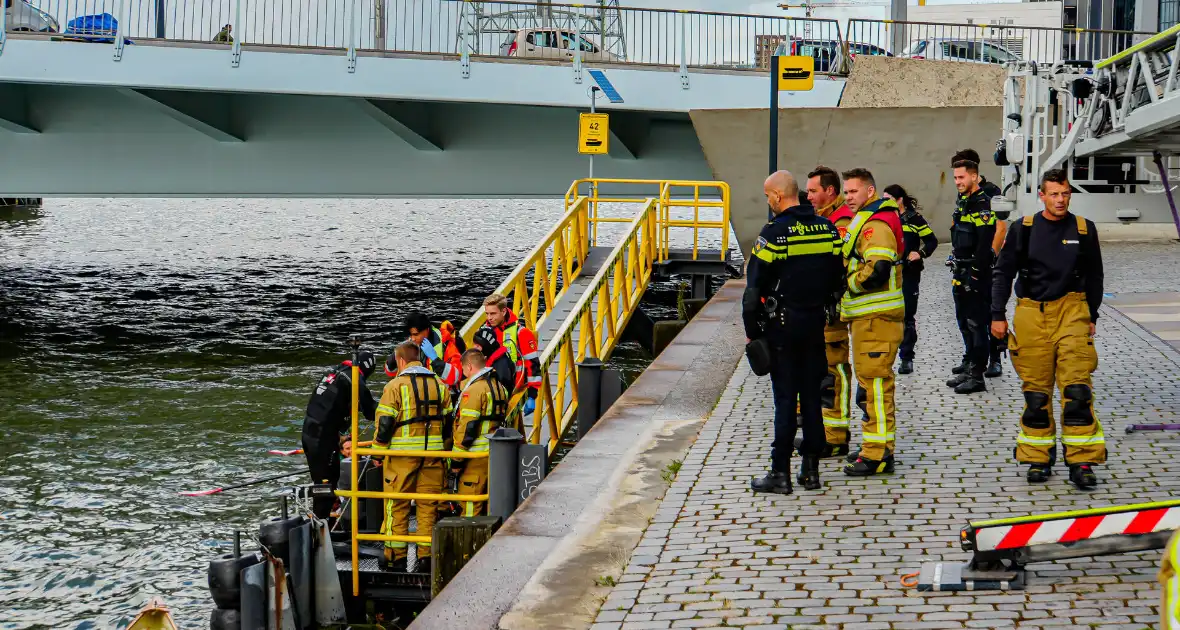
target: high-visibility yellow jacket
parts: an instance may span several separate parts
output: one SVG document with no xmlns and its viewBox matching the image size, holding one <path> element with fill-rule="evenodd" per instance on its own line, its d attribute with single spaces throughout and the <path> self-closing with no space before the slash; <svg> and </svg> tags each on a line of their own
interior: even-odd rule
<svg viewBox="0 0 1180 630">
<path fill-rule="evenodd" d="M 454 450 L 485 452 L 490 448 L 487 436 L 503 424 L 508 408 L 509 392 L 497 378 L 491 368 L 486 367 L 464 382 L 458 405 L 453 434 Z"/>
<path fill-rule="evenodd" d="M 869 203 L 854 216 L 845 233 L 842 251 L 847 265 L 846 284 L 847 291 L 840 303 L 841 318 L 846 321 L 870 317 L 878 317 L 899 321 L 904 319 L 904 302 L 900 262 L 904 243 L 899 242 L 892 226 L 880 219 L 872 218 L 875 213 L 892 208 L 896 212 L 896 204 L 891 200 L 874 200 Z M 888 270 L 882 273 L 886 266 L 881 261 L 888 264 Z"/>
</svg>

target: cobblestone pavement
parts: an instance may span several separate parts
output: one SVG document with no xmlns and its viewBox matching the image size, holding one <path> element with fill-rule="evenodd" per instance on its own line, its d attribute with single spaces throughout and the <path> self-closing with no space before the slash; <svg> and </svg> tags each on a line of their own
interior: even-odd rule
<svg viewBox="0 0 1180 630">
<path fill-rule="evenodd" d="M 1110 308 L 1104 308 L 1098 327 L 1100 366 L 1095 375 L 1096 396 L 1110 451 L 1108 464 L 1098 469 L 1102 485 L 1089 494 L 1073 489 L 1060 462 L 1050 482 L 1031 486 L 1012 457 L 1020 404 L 1019 384 L 1007 360 L 1002 378 L 989 380 L 989 392 L 957 397 L 943 383 L 962 352 L 943 268 L 928 269 L 921 296 L 917 373 L 898 377 L 898 467 L 894 475 L 865 479 L 844 477 L 834 459 L 822 463 L 823 491 L 784 496 L 751 494 L 748 483 L 767 468 L 772 416 L 769 379 L 754 377 L 743 360 L 679 471 L 651 523 L 597 616 L 593 629 L 746 627 L 751 628 L 844 628 L 860 630 L 919 628 L 1155 628 L 1159 618 L 1158 551 L 1033 565 L 1026 591 L 924 594 L 899 586 L 899 575 L 916 571 L 921 561 L 966 561 L 970 556 L 958 547 L 958 529 L 971 519 L 1004 517 L 1180 497 L 1180 434 L 1123 434 L 1127 422 L 1174 421 L 1180 390 L 1180 353 Z M 1180 245 L 1104 245 L 1109 292 L 1169 290 L 1180 261 Z"/>
</svg>

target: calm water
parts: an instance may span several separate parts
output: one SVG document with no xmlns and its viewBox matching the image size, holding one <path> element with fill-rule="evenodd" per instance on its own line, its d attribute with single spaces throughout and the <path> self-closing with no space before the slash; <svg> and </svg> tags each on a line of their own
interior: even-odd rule
<svg viewBox="0 0 1180 630">
<path fill-rule="evenodd" d="M 268 448 L 297 448 L 303 407 L 321 371 L 344 357 L 346 339 L 357 334 L 383 356 L 400 337 L 400 319 L 417 308 L 437 319 L 465 320 L 561 214 L 560 201 L 50 200 L 43 211 L 0 214 L 0 560 L 0 629 L 124 627 L 150 596 L 163 596 L 184 628 L 206 627 L 210 608 L 204 569 L 209 559 L 228 548 L 235 526 L 250 532 L 276 509 L 272 485 L 202 498 L 180 498 L 179 493 L 302 468 L 302 459 L 267 456 Z M 653 286 L 646 299 L 657 317 L 674 314 L 675 289 L 667 283 Z M 615 362 L 634 374 L 651 359 L 630 343 L 618 351 Z M 384 377 L 369 384 L 378 393 Z"/>
</svg>

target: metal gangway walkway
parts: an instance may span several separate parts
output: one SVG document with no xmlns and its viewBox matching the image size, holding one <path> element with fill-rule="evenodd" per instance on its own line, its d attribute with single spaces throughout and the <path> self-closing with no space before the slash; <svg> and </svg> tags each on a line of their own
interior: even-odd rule
<svg viewBox="0 0 1180 630">
<path fill-rule="evenodd" d="M 522 388 L 513 393 L 506 425 L 519 427 L 527 443 L 545 446 L 550 458 L 561 444 L 573 437 L 570 430 L 579 409 L 577 364 L 590 357 L 606 361 L 617 346 L 653 277 L 682 271 L 696 265 L 722 272 L 729 256 L 730 189 L 725 182 L 600 179 L 575 180 L 565 196 L 565 212 L 555 225 L 526 255 L 495 292 L 507 297 L 511 309 L 538 337 L 542 382 L 534 413 L 520 417 L 526 393 Z M 349 501 L 351 510 L 353 595 L 360 595 L 360 573 L 380 573 L 376 559 L 362 562 L 358 552 L 362 542 L 430 543 L 430 532 L 395 535 L 359 531 L 357 499 L 454 501 L 456 494 L 392 493 L 358 490 L 359 457 L 488 458 L 489 452 L 445 451 L 393 451 L 368 447 L 353 449 L 350 489 L 336 492 Z M 485 320 L 482 304 L 460 331 L 468 344 Z M 361 445 L 359 419 L 353 408 L 352 444 Z M 462 496 L 464 501 L 487 502 L 490 494 Z"/>
</svg>

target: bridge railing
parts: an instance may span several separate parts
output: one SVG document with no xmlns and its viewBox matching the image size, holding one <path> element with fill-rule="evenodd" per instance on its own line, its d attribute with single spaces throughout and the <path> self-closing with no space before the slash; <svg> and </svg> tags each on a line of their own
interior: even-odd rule
<svg viewBox="0 0 1180 630">
<path fill-rule="evenodd" d="M 848 21 L 847 38 L 850 47 L 876 47 L 893 56 L 921 59 L 1000 64 L 1016 61 L 1034 61 L 1040 64 L 1050 64 L 1067 59 L 1097 61 L 1115 54 L 1152 35 L 1145 32 L 1004 25 L 979 23 L 974 24 L 881 20 L 852 19 Z M 850 50 L 854 58 L 858 51 Z"/>
<path fill-rule="evenodd" d="M 465 53 L 480 56 L 572 62 L 580 40 L 583 60 L 589 63 L 613 62 L 701 68 L 764 69 L 772 52 L 781 41 L 836 49 L 842 38 L 837 21 L 734 13 L 533 2 L 510 0 L 491 2 L 461 0 L 27 0 L 60 22 L 62 30 L 75 18 L 106 13 L 118 19 L 124 35 L 134 40 L 212 41 L 226 24 L 232 27 L 231 35 L 241 44 L 388 51 L 452 55 Z"/>
</svg>

